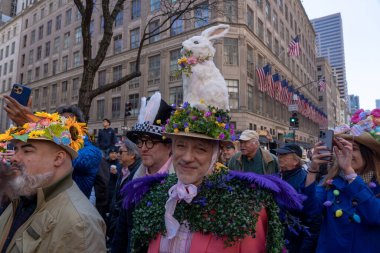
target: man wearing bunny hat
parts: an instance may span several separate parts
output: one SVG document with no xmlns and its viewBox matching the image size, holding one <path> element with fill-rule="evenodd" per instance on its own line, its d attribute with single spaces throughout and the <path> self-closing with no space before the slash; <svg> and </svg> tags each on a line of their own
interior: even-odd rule
<svg viewBox="0 0 380 253">
<path fill-rule="evenodd" d="M 232 140 L 235 132 L 229 126 L 230 117 L 228 110 L 219 108 L 220 104 L 228 108 L 228 99 L 219 102 L 216 106 L 209 102 L 214 99 L 210 94 L 217 94 L 220 86 L 216 85 L 211 93 L 204 97 L 192 97 L 194 104 L 186 102 L 176 110 L 166 123 L 163 135 L 172 138 L 173 163 L 176 174 L 157 174 L 150 177 L 140 178 L 130 182 L 123 188 L 124 200 L 124 206 L 133 218 L 128 237 L 128 247 L 126 251 L 156 253 L 160 252 L 175 253 L 204 253 L 208 252 L 231 253 L 244 253 L 281 252 L 283 243 L 282 226 L 279 220 L 277 201 L 281 203 L 288 208 L 299 208 L 301 200 L 293 188 L 285 183 L 279 178 L 251 173 L 242 173 L 229 171 L 227 167 L 217 163 L 219 152 L 220 142 Z M 203 92 L 194 90 L 199 96 Z"/>
</svg>

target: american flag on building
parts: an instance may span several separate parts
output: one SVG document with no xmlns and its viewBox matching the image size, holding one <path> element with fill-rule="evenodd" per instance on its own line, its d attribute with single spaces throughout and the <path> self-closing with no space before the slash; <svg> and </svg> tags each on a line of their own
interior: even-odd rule
<svg viewBox="0 0 380 253">
<path fill-rule="evenodd" d="M 294 56 L 298 57 L 300 54 L 300 50 L 299 35 L 298 35 L 294 38 L 292 38 L 292 39 L 288 46 L 288 55 L 290 56 Z"/>
<path fill-rule="evenodd" d="M 264 91 L 268 89 L 266 88 L 267 84 L 267 76 L 269 76 L 271 72 L 271 67 L 268 63 L 266 66 L 262 67 L 256 68 L 256 72 L 258 79 L 258 88 L 260 91 Z"/>
</svg>

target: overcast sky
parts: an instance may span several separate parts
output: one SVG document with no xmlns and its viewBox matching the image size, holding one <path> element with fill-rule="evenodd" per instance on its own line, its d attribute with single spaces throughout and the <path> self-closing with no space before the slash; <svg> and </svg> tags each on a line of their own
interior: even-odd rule
<svg viewBox="0 0 380 253">
<path fill-rule="evenodd" d="M 348 86 L 348 94 L 359 95 L 360 107 L 364 109 L 371 109 L 375 108 L 375 100 L 380 98 L 380 0 L 366 0 L 362 1 L 356 0 L 301 0 L 310 19 L 312 19 L 336 13 L 341 13 L 343 24 L 343 30 L 345 53 L 346 75 Z"/>
</svg>

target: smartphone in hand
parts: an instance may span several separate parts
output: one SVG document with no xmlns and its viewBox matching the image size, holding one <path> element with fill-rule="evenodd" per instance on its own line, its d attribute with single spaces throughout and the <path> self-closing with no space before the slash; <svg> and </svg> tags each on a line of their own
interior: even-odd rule
<svg viewBox="0 0 380 253">
<path fill-rule="evenodd" d="M 324 146 L 326 146 L 328 150 L 322 150 L 319 152 L 320 154 L 325 153 L 332 153 L 333 145 L 334 130 L 322 130 L 321 129 L 319 138 L 322 143 L 321 145 Z M 320 159 L 324 160 L 329 161 L 331 160 L 331 157 L 325 157 Z"/>
<path fill-rule="evenodd" d="M 26 106 L 27 106 L 31 94 L 31 90 L 29 87 L 19 84 L 14 84 L 11 91 L 10 96 L 20 103 L 21 105 Z"/>
</svg>

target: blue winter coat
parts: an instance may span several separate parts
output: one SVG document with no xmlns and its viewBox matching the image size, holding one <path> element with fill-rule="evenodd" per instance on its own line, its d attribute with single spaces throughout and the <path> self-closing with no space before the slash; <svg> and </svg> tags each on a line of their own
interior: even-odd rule
<svg viewBox="0 0 380 253">
<path fill-rule="evenodd" d="M 84 140 L 84 147 L 78 151 L 78 157 L 73 160 L 73 165 L 74 169 L 73 174 L 73 179 L 77 184 L 81 191 L 89 198 L 91 193 L 92 188 L 94 185 L 95 180 L 102 158 L 102 154 L 100 150 L 90 142 L 87 135 Z"/>
<path fill-rule="evenodd" d="M 309 197 L 304 206 L 308 206 L 309 213 L 318 214 L 323 214 L 323 221 L 318 242 L 317 253 L 330 253 L 332 252 L 353 253 L 362 252 L 371 253 L 380 252 L 380 200 L 377 196 L 380 192 L 380 187 L 375 181 L 368 185 L 358 176 L 353 182 L 349 183 L 338 175 L 332 182 L 330 189 L 322 186 L 316 186 L 315 183 L 305 188 L 304 193 Z M 342 210 L 342 215 L 338 218 L 340 211 L 337 210 Z"/>
</svg>

